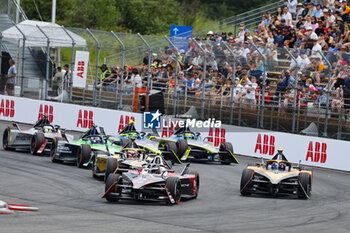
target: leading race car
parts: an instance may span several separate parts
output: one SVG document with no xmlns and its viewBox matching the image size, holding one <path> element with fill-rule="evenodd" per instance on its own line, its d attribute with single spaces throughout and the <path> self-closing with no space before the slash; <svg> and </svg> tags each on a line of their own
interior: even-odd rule
<svg viewBox="0 0 350 233">
<path fill-rule="evenodd" d="M 119 153 L 112 154 L 108 153 L 101 153 L 97 151 L 94 155 L 93 162 L 92 171 L 93 177 L 97 178 L 100 177 L 104 177 L 105 182 L 110 173 L 117 173 L 122 174 L 122 172 L 126 172 L 133 169 L 139 169 L 146 165 L 150 161 L 154 158 L 154 154 L 150 153 L 150 152 L 143 149 L 138 146 L 135 141 L 136 140 L 135 136 L 129 136 L 130 141 L 126 143 Z"/>
<path fill-rule="evenodd" d="M 159 140 L 164 138 L 160 138 L 157 132 L 150 133 L 146 134 L 145 132 L 138 132 L 135 127 L 133 121 L 130 121 L 128 125 L 127 125 L 120 131 L 118 135 L 109 138 L 112 141 L 120 141 L 124 145 L 130 142 L 130 136 L 135 138 L 134 142 L 137 144 L 138 148 L 143 149 L 149 153 L 157 155 L 161 155 L 167 160 L 175 161 L 181 164 L 181 161 L 177 154 L 177 150 L 175 141 L 167 140 Z"/>
<path fill-rule="evenodd" d="M 187 127 L 179 127 L 170 138 L 160 138 L 158 142 L 161 144 L 169 143 L 173 143 L 175 146 L 174 150 L 176 155 L 182 160 L 180 161 L 185 161 L 190 158 L 191 159 L 207 161 L 215 161 L 220 162 L 223 164 L 239 163 L 233 153 L 233 145 L 229 142 L 223 142 L 219 147 L 215 147 L 212 142 L 208 141 L 209 137 L 203 138 L 201 137 L 199 132 L 193 132 Z"/>
<path fill-rule="evenodd" d="M 263 163 L 252 166 L 248 166 L 243 171 L 240 186 L 240 193 L 244 196 L 250 195 L 254 193 L 269 194 L 276 196 L 277 195 L 294 195 L 300 198 L 307 198 L 311 197 L 312 181 L 313 172 L 303 167 L 292 167 L 291 163 L 287 161 L 286 157 L 283 155 L 281 150 L 278 152 L 271 160 L 267 160 L 264 165 Z"/>
<path fill-rule="evenodd" d="M 60 126 L 50 124 L 47 114 L 42 117 L 42 118 L 37 121 L 31 129 L 27 130 L 22 130 L 17 122 L 13 122 L 12 126 L 6 127 L 3 134 L 3 149 L 8 150 L 13 150 L 17 149 L 28 150 L 33 154 L 41 154 L 45 152 L 49 152 L 55 140 L 59 140 L 69 142 L 73 140 L 73 136 L 65 133 L 65 130 L 60 128 Z"/>
<path fill-rule="evenodd" d="M 123 147 L 122 141 L 112 141 L 108 140 L 108 136 L 105 135 L 103 128 L 99 127 L 99 131 L 96 125 L 94 125 L 82 135 L 78 140 L 74 141 L 68 142 L 61 140 L 54 140 L 50 155 L 52 162 L 76 162 L 78 167 L 86 167 L 94 162 L 92 161 L 97 154 L 111 154 L 113 155 L 120 152 Z"/>
<path fill-rule="evenodd" d="M 136 171 L 132 170 L 128 172 L 124 172 L 122 175 L 118 174 L 109 174 L 106 183 L 104 196 L 101 196 L 109 201 L 130 200 L 162 201 L 172 204 L 178 204 L 182 198 L 188 197 L 189 198 L 197 198 L 199 191 L 199 173 L 196 171 L 189 171 L 189 165 L 188 163 L 179 175 L 177 173 L 169 168 L 162 157 L 156 156 L 153 161 L 148 167 Z"/>
</svg>

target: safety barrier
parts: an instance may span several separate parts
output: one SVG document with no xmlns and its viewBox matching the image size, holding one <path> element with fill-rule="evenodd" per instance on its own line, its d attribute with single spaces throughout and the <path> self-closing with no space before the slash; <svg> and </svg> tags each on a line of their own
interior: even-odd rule
<svg viewBox="0 0 350 233">
<path fill-rule="evenodd" d="M 347 164 L 346 151 L 350 150 L 350 142 L 317 137 L 306 136 L 241 127 L 229 125 L 223 125 L 220 128 L 192 129 L 194 131 L 200 131 L 203 137 L 209 136 L 216 147 L 219 146 L 222 142 L 227 141 L 232 143 L 234 148 L 234 153 L 257 157 L 271 158 L 276 153 L 278 148 L 283 148 L 285 154 L 289 161 L 296 163 L 301 162 L 302 164 L 347 171 L 350 171 L 349 167 Z M 44 114 L 48 115 L 50 122 L 59 125 L 63 128 L 78 131 L 85 131 L 94 124 L 104 127 L 107 134 L 115 135 L 119 131 L 131 120 L 135 121 L 135 125 L 138 130 L 143 130 L 143 115 L 139 113 L 135 113 L 69 104 L 30 99 L 18 97 L 12 97 L 0 95 L 0 120 L 11 121 L 32 124 Z M 169 116 L 164 116 L 162 120 L 167 122 L 159 132 L 161 136 L 171 136 L 175 127 L 170 124 Z M 172 121 L 177 120 L 171 117 Z"/>
</svg>

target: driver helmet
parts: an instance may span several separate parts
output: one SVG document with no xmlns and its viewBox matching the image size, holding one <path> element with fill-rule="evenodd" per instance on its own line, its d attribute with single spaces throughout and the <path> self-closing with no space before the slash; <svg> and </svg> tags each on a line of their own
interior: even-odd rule
<svg viewBox="0 0 350 233">
<path fill-rule="evenodd" d="M 277 170 L 278 168 L 278 163 L 277 162 L 273 162 L 272 166 L 271 167 L 272 170 Z"/>
<path fill-rule="evenodd" d="M 52 132 L 52 128 L 47 126 L 44 127 L 44 131 L 45 133 L 48 132 Z"/>
<path fill-rule="evenodd" d="M 280 147 L 278 150 L 279 153 L 282 153 L 283 151 L 284 150 Z"/>
<path fill-rule="evenodd" d="M 189 140 L 187 139 L 192 139 L 192 134 L 190 133 L 185 133 L 184 138 L 184 139 Z"/>
<path fill-rule="evenodd" d="M 91 142 L 94 144 L 101 142 L 100 141 L 99 137 L 91 137 Z"/>
</svg>

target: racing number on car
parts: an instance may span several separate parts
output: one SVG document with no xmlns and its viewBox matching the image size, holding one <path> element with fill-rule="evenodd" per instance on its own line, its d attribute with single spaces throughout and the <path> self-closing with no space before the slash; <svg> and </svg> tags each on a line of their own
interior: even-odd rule
<svg viewBox="0 0 350 233">
<path fill-rule="evenodd" d="M 131 120 L 135 122 L 135 117 L 131 116 L 125 116 L 124 118 L 124 115 L 121 115 L 120 118 L 118 130 L 118 134 L 128 123 L 129 125 L 130 120 Z"/>
<path fill-rule="evenodd" d="M 86 128 L 91 128 L 94 123 L 93 120 L 93 111 L 83 110 L 79 110 L 77 123 L 77 127 Z"/>
<path fill-rule="evenodd" d="M 49 122 L 52 123 L 53 121 L 53 113 L 54 109 L 52 105 L 46 105 L 40 104 L 39 112 L 38 116 L 38 120 L 42 118 L 44 114 L 48 115 Z"/>
<path fill-rule="evenodd" d="M 216 147 L 220 145 L 221 143 L 226 142 L 226 132 L 224 128 L 210 128 L 208 137 L 209 136 L 210 138 L 208 140 L 209 142 L 213 142 L 214 146 Z"/>
<path fill-rule="evenodd" d="M 0 116 L 9 117 L 13 118 L 12 117 L 14 116 L 15 110 L 14 108 L 15 104 L 14 100 L 3 99 L 1 100 L 0 111 Z"/>
<path fill-rule="evenodd" d="M 325 143 L 316 142 L 313 147 L 313 142 L 311 141 L 310 140 L 309 144 L 306 157 L 306 161 L 316 162 L 325 163 L 327 159 L 327 144 Z"/>
<path fill-rule="evenodd" d="M 262 139 L 262 135 L 260 134 L 258 134 L 257 140 L 254 152 L 255 153 L 259 152 L 260 154 L 267 155 L 267 154 L 271 156 L 274 154 L 275 150 L 275 136 L 271 135 L 263 135 L 263 142 Z"/>
</svg>

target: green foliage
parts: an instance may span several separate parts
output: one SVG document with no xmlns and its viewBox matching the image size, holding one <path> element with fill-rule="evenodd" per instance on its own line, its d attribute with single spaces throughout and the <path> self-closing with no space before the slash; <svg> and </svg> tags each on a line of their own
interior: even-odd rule
<svg viewBox="0 0 350 233">
<path fill-rule="evenodd" d="M 169 33 L 170 25 L 187 25 L 196 28 L 202 27 L 225 18 L 256 8 L 277 0 L 205 0 L 73 0 L 57 0 L 56 22 L 67 27 L 75 27 L 96 29 L 109 31 L 128 32 L 146 34 L 163 35 Z M 21 4 L 29 19 L 40 20 L 38 13 L 33 2 L 36 2 L 40 12 L 44 21 L 51 21 L 51 0 L 21 0 Z"/>
<path fill-rule="evenodd" d="M 171 24 L 179 24 L 181 21 L 179 3 L 175 0 L 164 0 L 160 1 L 150 0 L 116 0 L 117 11 L 121 13 L 121 20 L 119 21 L 119 25 L 130 30 L 135 33 L 138 32 L 142 34 L 156 34 L 168 32 Z"/>
</svg>

